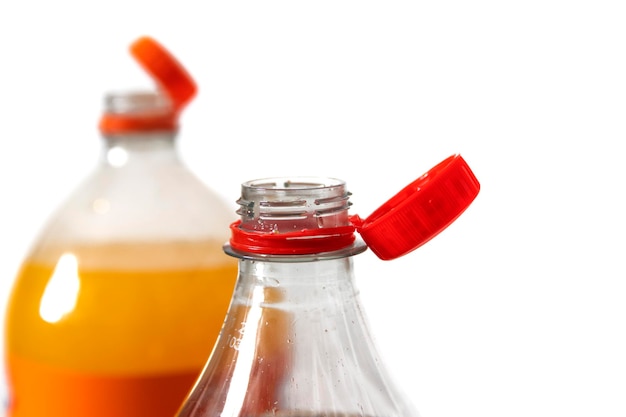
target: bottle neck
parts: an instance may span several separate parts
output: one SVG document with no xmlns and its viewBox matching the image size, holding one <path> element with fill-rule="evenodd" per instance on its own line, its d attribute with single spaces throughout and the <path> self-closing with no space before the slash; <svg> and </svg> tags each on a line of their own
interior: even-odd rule
<svg viewBox="0 0 626 417">
<path fill-rule="evenodd" d="M 302 263 L 272 262 L 244 259 L 239 260 L 239 274 L 231 307 L 233 311 L 247 311 L 247 329 L 251 334 L 256 331 L 256 336 L 249 338 L 246 343 L 255 344 L 261 338 L 283 344 L 290 352 L 289 356 L 295 360 L 309 354 L 311 349 L 315 350 L 318 345 L 325 348 L 330 339 L 344 346 L 353 337 L 358 340 L 368 335 L 350 333 L 361 331 L 367 327 L 361 308 L 353 271 L 353 257 L 347 257 Z M 226 328 L 236 327 L 239 314 L 229 316 L 232 323 L 226 322 Z M 269 319 L 259 321 L 260 327 L 254 330 L 249 325 L 256 322 L 255 315 Z M 301 371 L 300 365 L 307 364 L 304 360 L 299 366 L 289 367 L 293 370 Z M 255 346 L 262 350 L 263 346 Z M 358 351 L 361 347 L 353 347 Z M 277 321 L 271 324 L 272 319 Z"/>
<path fill-rule="evenodd" d="M 111 135 L 103 136 L 104 140 L 101 155 L 101 163 L 109 167 L 117 168 L 139 164 L 150 163 L 181 163 L 176 145 L 176 132 L 170 131 L 160 131 L 158 132 L 142 132 Z"/>
<path fill-rule="evenodd" d="M 297 263 L 291 262 L 281 262 L 240 259 L 236 299 L 246 305 L 259 308 L 278 308 L 282 305 L 289 305 L 290 314 L 299 315 L 309 315 L 320 314 L 319 306 L 332 306 L 338 308 L 346 308 L 342 303 L 354 299 L 355 295 L 352 256 L 340 258 Z M 262 293 L 273 293 L 274 297 L 257 296 Z M 335 320 L 324 313 L 324 319 Z"/>
<path fill-rule="evenodd" d="M 237 202 L 241 207 L 236 211 L 242 218 L 231 226 L 230 250 L 237 256 L 290 256 L 295 257 L 327 253 L 349 248 L 355 241 L 354 228 L 351 223 L 348 211 L 351 204 L 349 201 L 350 193 L 346 190 L 345 181 L 331 178 L 301 177 L 277 177 L 250 181 L 242 184 L 241 198 Z"/>
</svg>

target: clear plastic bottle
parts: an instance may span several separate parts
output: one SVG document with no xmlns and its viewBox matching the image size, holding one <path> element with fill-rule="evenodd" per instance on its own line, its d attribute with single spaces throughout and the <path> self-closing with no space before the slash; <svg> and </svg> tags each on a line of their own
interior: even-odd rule
<svg viewBox="0 0 626 417">
<path fill-rule="evenodd" d="M 239 202 L 241 219 L 231 225 L 231 238 L 224 251 L 239 259 L 239 275 L 225 324 L 205 369 L 178 413 L 178 417 L 252 417 L 269 416 L 304 417 L 340 416 L 415 417 L 415 407 L 392 381 L 376 348 L 359 295 L 353 270 L 353 257 L 370 247 L 382 259 L 393 259 L 412 251 L 440 232 L 463 212 L 479 192 L 479 183 L 459 155 L 447 159 L 404 189 L 365 220 L 348 214 L 350 194 L 342 180 L 323 178 L 274 178 L 243 183 Z M 363 240 L 355 238 L 355 230 L 359 232 Z"/>
<path fill-rule="evenodd" d="M 50 219 L 24 260 L 11 292 L 6 315 L 5 355 L 9 394 L 8 417 L 172 417 L 201 371 L 222 325 L 231 298 L 237 272 L 237 262 L 223 253 L 222 246 L 228 239 L 227 226 L 236 218 L 228 205 L 184 165 L 176 150 L 179 113 L 196 93 L 195 83 L 176 59 L 159 43 L 148 37 L 139 39 L 131 45 L 131 53 L 158 82 L 157 91 L 115 93 L 107 95 L 100 125 L 104 145 L 96 168 Z"/>
</svg>

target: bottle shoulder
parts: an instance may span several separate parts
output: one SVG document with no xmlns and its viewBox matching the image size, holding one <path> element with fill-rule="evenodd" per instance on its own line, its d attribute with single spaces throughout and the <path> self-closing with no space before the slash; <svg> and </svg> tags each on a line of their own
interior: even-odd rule
<svg viewBox="0 0 626 417">
<path fill-rule="evenodd" d="M 86 176 L 51 214 L 37 241 L 75 241 L 88 242 L 176 240 L 212 240 L 227 241 L 229 232 L 228 227 L 235 218 L 235 208 L 229 206 L 223 197 L 218 194 L 181 163 L 144 167 L 120 167 L 100 166 Z"/>
</svg>

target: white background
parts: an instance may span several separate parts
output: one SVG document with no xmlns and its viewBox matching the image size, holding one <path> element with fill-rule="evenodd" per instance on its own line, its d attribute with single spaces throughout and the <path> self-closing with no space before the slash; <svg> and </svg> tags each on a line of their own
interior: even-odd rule
<svg viewBox="0 0 626 417">
<path fill-rule="evenodd" d="M 346 180 L 353 195 L 353 213 L 366 216 L 405 185 L 451 154 L 461 153 L 482 184 L 481 194 L 459 220 L 427 245 L 398 260 L 382 262 L 369 252 L 355 258 L 357 279 L 384 358 L 423 417 L 626 416 L 626 301 L 624 165 L 622 151 L 626 130 L 626 10 L 620 1 L 533 0 L 519 1 L 248 1 L 217 2 L 112 0 L 100 2 L 38 0 L 0 2 L 0 277 L 3 303 L 21 259 L 48 214 L 95 164 L 101 144 L 96 127 L 105 91 L 153 85 L 126 51 L 129 44 L 140 35 L 153 35 L 175 53 L 196 78 L 201 92 L 183 116 L 179 150 L 191 169 L 234 205 L 242 181 L 273 175 L 333 176 Z"/>
</svg>

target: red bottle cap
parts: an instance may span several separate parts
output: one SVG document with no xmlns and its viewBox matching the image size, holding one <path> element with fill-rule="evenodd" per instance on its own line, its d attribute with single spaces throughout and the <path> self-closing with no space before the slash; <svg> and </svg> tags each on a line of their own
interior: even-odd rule
<svg viewBox="0 0 626 417">
<path fill-rule="evenodd" d="M 130 47 L 130 51 L 133 56 L 138 62 L 155 80 L 159 85 L 168 95 L 172 102 L 174 108 L 177 113 L 194 97 L 197 91 L 197 87 L 195 82 L 191 76 L 178 60 L 163 46 L 151 37 L 145 36 L 136 40 Z"/>
<path fill-rule="evenodd" d="M 460 155 L 452 155 L 437 165 L 403 189 L 364 220 L 355 215 L 351 220 L 363 239 L 369 247 L 380 259 L 387 260 L 395 259 L 416 249 L 434 237 L 460 216 L 476 197 L 480 189 L 480 184 L 467 164 Z"/>
<path fill-rule="evenodd" d="M 168 97 L 171 103 L 171 109 L 145 114 L 121 114 L 106 112 L 102 115 L 99 125 L 101 132 L 105 134 L 115 134 L 140 131 L 161 130 L 172 130 L 177 128 L 179 114 L 186 104 L 190 102 L 197 92 L 197 85 L 191 76 L 178 60 L 163 46 L 151 37 L 145 36 L 139 38 L 130 45 L 130 53 L 144 69 L 156 82 L 160 88 Z"/>
</svg>

